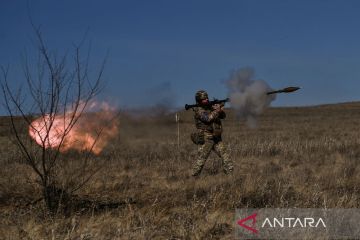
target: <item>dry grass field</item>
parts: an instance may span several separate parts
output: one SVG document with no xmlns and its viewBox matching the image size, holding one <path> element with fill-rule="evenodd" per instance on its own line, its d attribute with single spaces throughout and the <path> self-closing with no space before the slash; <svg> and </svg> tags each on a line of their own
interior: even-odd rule
<svg viewBox="0 0 360 240">
<path fill-rule="evenodd" d="M 224 140 L 230 150 L 236 168 L 232 176 L 225 175 L 221 168 L 221 162 L 215 154 L 211 154 L 200 177 L 194 180 L 190 175 L 192 164 L 196 157 L 196 146 L 192 144 L 189 136 L 193 128 L 192 111 L 180 112 L 180 146 L 177 145 L 177 128 L 174 115 L 146 118 L 142 117 L 132 118 L 120 114 L 120 130 L 118 135 L 95 160 L 102 168 L 85 187 L 76 192 L 71 209 L 53 216 L 48 215 L 41 201 L 34 202 L 41 197 L 40 187 L 34 183 L 36 177 L 29 167 L 23 163 L 18 151 L 9 139 L 10 132 L 7 117 L 2 117 L 0 123 L 0 151 L 1 155 L 0 182 L 0 239 L 232 239 L 235 208 L 299 207 L 306 208 L 360 208 L 360 140 L 359 136 L 360 116 L 360 103 L 348 103 L 313 107 L 271 108 L 265 111 L 259 119 L 257 128 L 250 129 L 241 121 L 237 120 L 231 110 L 227 110 L 228 117 L 224 122 Z M 76 164 L 76 152 L 70 152 L 63 155 Z"/>
</svg>

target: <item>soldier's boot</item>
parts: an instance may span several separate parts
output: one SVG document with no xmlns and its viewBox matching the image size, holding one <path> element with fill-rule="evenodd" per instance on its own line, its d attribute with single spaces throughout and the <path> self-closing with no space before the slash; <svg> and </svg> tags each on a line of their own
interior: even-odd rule
<svg viewBox="0 0 360 240">
<path fill-rule="evenodd" d="M 225 167 L 224 165 L 224 169 L 223 169 L 225 174 L 227 174 L 227 175 L 232 173 L 233 171 L 233 166 L 229 166 Z"/>
<path fill-rule="evenodd" d="M 197 170 L 196 168 L 196 170 L 194 169 L 192 173 L 192 176 L 195 177 L 199 176 L 201 172 L 201 169 Z"/>
</svg>

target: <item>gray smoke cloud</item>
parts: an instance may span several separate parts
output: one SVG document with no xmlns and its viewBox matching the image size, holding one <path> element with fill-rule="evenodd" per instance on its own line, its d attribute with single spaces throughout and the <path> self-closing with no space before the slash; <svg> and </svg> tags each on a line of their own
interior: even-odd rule
<svg viewBox="0 0 360 240">
<path fill-rule="evenodd" d="M 257 126 L 257 118 L 266 108 L 270 106 L 271 102 L 276 99 L 276 94 L 268 95 L 265 93 L 272 90 L 268 84 L 263 80 L 259 79 L 259 80 L 254 79 L 255 72 L 252 68 L 248 67 L 246 68 L 242 68 L 232 71 L 228 80 L 226 80 L 226 84 L 228 88 L 231 107 L 234 108 L 238 116 L 246 119 L 246 122 L 249 127 L 254 128 Z"/>
<path fill-rule="evenodd" d="M 150 104 L 156 107 L 169 110 L 173 109 L 176 105 L 176 98 L 177 100 L 176 94 L 172 86 L 171 82 L 167 81 L 159 84 L 155 86 L 146 93 L 147 98 L 147 104 L 151 103 Z M 149 101 L 150 98 L 150 103 Z"/>
<path fill-rule="evenodd" d="M 128 115 L 131 117 L 139 119 L 142 118 L 148 118 L 164 116 L 171 114 L 176 108 L 176 103 L 177 95 L 172 86 L 171 82 L 168 81 L 155 85 L 137 95 L 137 107 L 123 108 L 121 112 Z"/>
</svg>

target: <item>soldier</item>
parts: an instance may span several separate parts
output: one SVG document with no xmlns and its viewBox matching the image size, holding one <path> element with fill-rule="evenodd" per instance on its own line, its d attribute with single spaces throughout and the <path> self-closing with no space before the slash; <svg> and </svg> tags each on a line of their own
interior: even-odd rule
<svg viewBox="0 0 360 240">
<path fill-rule="evenodd" d="M 224 144 L 221 137 L 222 132 L 222 128 L 221 119 L 225 119 L 226 115 L 223 108 L 223 105 L 217 104 L 210 106 L 207 92 L 203 90 L 196 91 L 195 97 L 196 103 L 200 106 L 195 108 L 194 107 L 195 117 L 194 115 L 196 127 L 198 131 L 196 135 L 197 140 L 194 140 L 194 135 L 192 135 L 192 140 L 198 144 L 199 144 L 198 151 L 198 156 L 196 161 L 193 167 L 193 171 L 192 176 L 198 176 L 201 172 L 206 160 L 210 154 L 212 150 L 222 159 L 223 169 L 226 174 L 232 173 L 233 169 L 233 164 L 228 153 Z"/>
</svg>

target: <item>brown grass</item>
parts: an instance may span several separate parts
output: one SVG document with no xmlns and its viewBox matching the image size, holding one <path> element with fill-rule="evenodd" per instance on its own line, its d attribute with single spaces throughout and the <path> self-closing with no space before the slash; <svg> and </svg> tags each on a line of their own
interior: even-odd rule
<svg viewBox="0 0 360 240">
<path fill-rule="evenodd" d="M 194 179 L 190 176 L 192 164 L 196 156 L 196 147 L 191 142 L 189 136 L 193 128 L 192 112 L 181 112 L 181 145 L 177 148 L 176 127 L 174 116 L 146 119 L 134 119 L 124 116 L 120 117 L 120 132 L 118 137 L 111 142 L 100 156 L 95 158 L 104 167 L 74 198 L 73 208 L 54 217 L 48 216 L 41 202 L 29 204 L 41 196 L 39 188 L 34 182 L 36 177 L 27 166 L 23 164 L 17 150 L 8 139 L 10 132 L 6 117 L 0 120 L 0 150 L 1 154 L 0 187 L 0 238 L 7 239 L 231 239 L 233 235 L 233 223 L 235 208 L 251 207 L 256 208 L 270 207 L 335 208 L 360 208 L 360 168 L 358 162 L 360 155 L 359 141 L 360 103 L 350 103 L 304 108 L 270 108 L 260 117 L 257 129 L 249 129 L 230 112 L 228 118 L 224 123 L 224 140 L 229 146 L 236 170 L 232 176 L 222 174 L 220 161 L 214 153 L 209 158 L 199 179 Z M 76 153 L 68 153 L 67 157 L 76 159 Z"/>
</svg>

